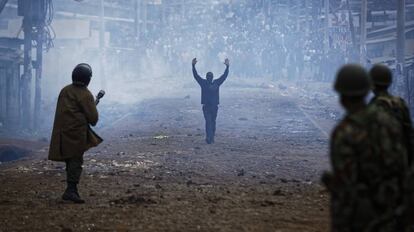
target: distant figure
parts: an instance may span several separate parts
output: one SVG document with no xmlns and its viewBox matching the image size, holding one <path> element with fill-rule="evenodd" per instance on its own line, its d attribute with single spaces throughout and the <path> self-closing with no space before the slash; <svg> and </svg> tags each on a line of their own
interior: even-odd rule
<svg viewBox="0 0 414 232">
<path fill-rule="evenodd" d="M 98 114 L 95 101 L 93 96 L 87 87 L 89 85 L 92 75 L 92 68 L 87 64 L 82 63 L 76 66 L 72 73 L 72 79 L 73 83 L 63 88 L 59 94 L 49 152 L 49 160 L 64 162 L 66 163 L 67 187 L 62 197 L 63 200 L 71 201 L 75 203 L 84 203 L 78 192 L 77 186 L 79 182 L 82 171 L 83 155 L 89 148 L 94 147 L 101 143 L 102 139 L 98 136 L 90 129 L 90 125 L 95 126 L 98 121 Z"/>
<path fill-rule="evenodd" d="M 219 79 L 213 80 L 213 73 L 209 71 L 206 75 L 206 79 L 201 78 L 198 74 L 195 67 L 197 60 L 195 57 L 192 61 L 192 67 L 193 75 L 195 79 L 201 87 L 202 92 L 201 95 L 201 103 L 203 106 L 203 112 L 206 123 L 206 141 L 208 145 L 214 143 L 214 139 L 216 128 L 216 121 L 218 109 L 219 101 L 219 89 L 220 87 L 226 79 L 228 75 L 229 71 L 229 59 L 226 58 L 224 63 L 226 66 L 225 72 Z"/>
<path fill-rule="evenodd" d="M 393 96 L 390 94 L 388 90 L 392 83 L 392 72 L 387 66 L 378 64 L 374 65 L 370 71 L 370 75 L 372 80 L 373 86 L 373 92 L 376 96 L 369 103 L 388 113 L 393 117 L 400 123 L 404 130 L 404 140 L 407 145 L 409 157 L 409 163 L 412 163 L 413 159 L 412 149 L 412 123 L 410 115 L 409 109 L 406 103 L 401 97 Z"/>
<path fill-rule="evenodd" d="M 325 172 L 322 178 L 331 195 L 331 203 L 332 231 L 401 231 L 398 215 L 398 208 L 401 204 L 402 188 L 401 189 L 402 177 L 407 169 L 406 158 L 407 154 L 403 138 L 402 128 L 398 122 L 387 114 L 380 111 L 375 106 L 366 104 L 365 99 L 370 90 L 371 85 L 368 74 L 360 65 L 346 65 L 338 72 L 334 87 L 339 94 L 341 105 L 346 109 L 346 115 L 335 128 L 331 137 L 330 156 L 332 172 Z"/>
</svg>

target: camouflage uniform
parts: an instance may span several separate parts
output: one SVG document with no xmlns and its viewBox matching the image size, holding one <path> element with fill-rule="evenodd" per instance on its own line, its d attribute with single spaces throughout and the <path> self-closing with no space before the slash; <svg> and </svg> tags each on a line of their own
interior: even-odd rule
<svg viewBox="0 0 414 232">
<path fill-rule="evenodd" d="M 371 104 L 384 111 L 388 113 L 396 119 L 401 124 L 404 131 L 404 140 L 406 144 L 408 151 L 408 160 L 411 165 L 413 159 L 412 148 L 412 124 L 409 109 L 407 105 L 403 99 L 399 97 L 393 96 L 386 92 L 378 93 L 371 101 L 370 105 Z"/>
<path fill-rule="evenodd" d="M 414 215 L 414 170 L 411 166 L 411 170 L 408 172 L 407 177 L 405 181 L 405 195 L 404 208 L 405 230 L 403 231 L 410 232 L 414 232 L 414 223 L 413 221 Z"/>
<path fill-rule="evenodd" d="M 341 121 L 332 134 L 330 155 L 333 173 L 324 176 L 324 181 L 331 193 L 332 231 L 398 231 L 395 226 L 399 223 L 395 221 L 394 214 L 396 207 L 400 205 L 402 200 L 402 180 L 407 166 L 406 159 L 406 148 L 402 142 L 402 133 L 398 122 L 386 114 L 381 112 L 374 106 L 368 106 L 362 110 L 348 115 Z"/>
<path fill-rule="evenodd" d="M 375 64 L 369 72 L 371 80 L 374 85 L 373 92 L 376 94 L 369 105 L 376 107 L 379 111 L 387 113 L 389 115 L 397 121 L 403 130 L 403 136 L 402 143 L 405 144 L 407 151 L 407 156 L 409 169 L 412 169 L 413 165 L 413 141 L 412 124 L 408 107 L 404 100 L 402 98 L 393 96 L 388 93 L 388 90 L 392 83 L 393 76 L 391 70 L 386 65 L 380 64 Z M 399 208 L 399 222 L 402 226 L 396 231 L 410 231 L 407 225 L 413 225 L 414 211 L 414 174 L 413 170 L 408 170 L 405 175 L 403 188 L 404 200 Z"/>
</svg>

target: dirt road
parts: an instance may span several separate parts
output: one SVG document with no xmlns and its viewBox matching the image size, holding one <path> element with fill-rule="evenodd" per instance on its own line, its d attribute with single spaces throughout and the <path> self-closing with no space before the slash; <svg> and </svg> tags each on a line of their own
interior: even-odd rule
<svg viewBox="0 0 414 232">
<path fill-rule="evenodd" d="M 177 95 L 145 101 L 130 108 L 115 119 L 102 115 L 101 126 L 97 130 L 106 140 L 99 148 L 89 151 L 85 158 L 84 172 L 80 186 L 81 194 L 88 203 L 83 205 L 73 205 L 62 202 L 60 198 L 65 186 L 64 165 L 47 161 L 47 146 L 26 159 L 0 165 L 0 231 L 224 231 L 328 231 L 329 223 L 328 196 L 319 183 L 320 173 L 328 167 L 327 146 L 328 142 L 327 131 L 298 104 L 297 99 L 279 95 L 279 91 L 259 89 L 227 89 L 223 91 L 218 119 L 216 145 L 205 145 L 204 138 L 203 120 L 198 89 L 187 91 L 188 95 Z"/>
</svg>

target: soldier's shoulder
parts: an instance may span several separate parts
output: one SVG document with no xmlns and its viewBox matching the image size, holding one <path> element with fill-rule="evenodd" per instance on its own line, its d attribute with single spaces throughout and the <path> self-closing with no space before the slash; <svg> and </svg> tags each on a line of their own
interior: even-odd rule
<svg viewBox="0 0 414 232">
<path fill-rule="evenodd" d="M 74 85 L 73 84 L 68 86 L 69 87 L 71 91 L 78 92 L 80 94 L 91 94 L 91 93 L 87 87 Z"/>
<path fill-rule="evenodd" d="M 64 87 L 68 89 L 66 91 L 70 92 L 72 96 L 73 95 L 77 97 L 75 98 L 81 99 L 85 99 L 92 98 L 93 100 L 93 96 L 89 89 L 85 87 L 73 85 L 68 85 L 70 86 Z"/>
<path fill-rule="evenodd" d="M 79 95 L 81 99 L 86 99 L 84 98 L 90 99 L 88 98 L 93 98 L 93 95 L 89 89 L 85 87 L 83 87 L 78 90 L 79 91 Z"/>
<path fill-rule="evenodd" d="M 378 99 L 375 104 L 369 104 L 366 109 L 365 112 L 365 117 L 370 118 L 368 119 L 373 119 L 378 118 L 385 115 L 389 115 L 387 113 L 382 110 L 382 104 L 381 104 Z"/>
<path fill-rule="evenodd" d="M 397 132 L 398 134 L 401 129 L 400 124 L 396 118 L 391 114 L 388 112 L 383 110 L 379 107 L 378 107 L 374 105 L 368 107 L 368 115 L 369 120 L 370 130 L 374 130 L 385 129 L 390 133 L 396 134 Z"/>
<path fill-rule="evenodd" d="M 344 119 L 340 121 L 334 129 L 331 137 L 334 139 L 338 139 L 351 138 L 356 134 L 357 134 L 360 129 L 354 121 L 347 117 L 344 118 Z"/>
<path fill-rule="evenodd" d="M 369 105 L 372 106 L 382 108 L 387 108 L 387 109 L 392 107 L 393 103 L 393 99 L 389 96 L 381 96 L 377 97 L 374 97 L 371 101 Z"/>
<path fill-rule="evenodd" d="M 70 90 L 72 88 L 72 84 L 68 84 L 70 85 L 67 85 L 61 89 L 61 92 Z"/>
<path fill-rule="evenodd" d="M 402 98 L 398 96 L 393 96 L 393 100 L 396 104 L 399 107 L 404 108 L 408 107 L 408 106 L 405 100 Z"/>
<path fill-rule="evenodd" d="M 60 96 L 65 95 L 70 92 L 71 92 L 72 85 L 70 84 L 71 85 L 67 85 L 61 89 L 59 96 L 60 94 Z"/>
<path fill-rule="evenodd" d="M 368 120 L 372 123 L 378 123 L 385 122 L 391 120 L 392 122 L 392 117 L 387 112 L 382 109 L 381 105 L 374 104 L 370 104 L 367 108 L 366 112 L 366 116 Z"/>
</svg>

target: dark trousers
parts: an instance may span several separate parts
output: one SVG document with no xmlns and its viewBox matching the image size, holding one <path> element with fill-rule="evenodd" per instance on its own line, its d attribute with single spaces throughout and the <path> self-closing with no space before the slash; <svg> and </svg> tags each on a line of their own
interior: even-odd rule
<svg viewBox="0 0 414 232">
<path fill-rule="evenodd" d="M 218 109 L 218 106 L 216 105 L 203 105 L 203 112 L 206 124 L 206 142 L 209 143 L 214 143 L 214 139 L 216 128 L 216 121 Z"/>
<path fill-rule="evenodd" d="M 66 165 L 67 183 L 71 183 L 78 184 L 80 180 L 80 177 L 82 172 L 83 156 L 79 156 L 81 157 L 75 157 L 65 160 Z"/>
</svg>

